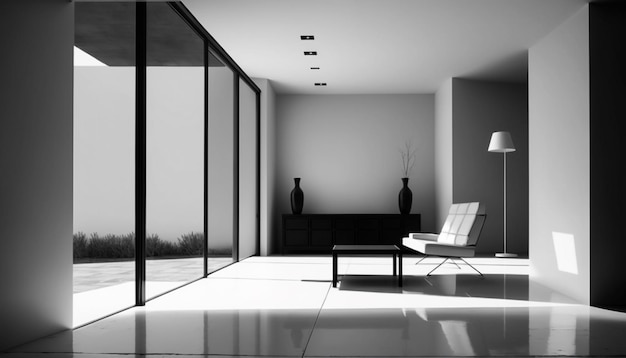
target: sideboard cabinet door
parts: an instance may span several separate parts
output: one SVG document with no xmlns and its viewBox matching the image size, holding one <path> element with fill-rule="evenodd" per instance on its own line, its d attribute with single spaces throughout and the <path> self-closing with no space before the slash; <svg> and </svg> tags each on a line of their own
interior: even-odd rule
<svg viewBox="0 0 626 358">
<path fill-rule="evenodd" d="M 333 246 L 339 244 L 359 245 L 378 244 L 393 244 L 400 245 L 402 240 L 409 232 L 420 232 L 420 214 L 405 215 L 397 214 L 302 214 L 298 215 L 284 214 L 282 218 L 282 254 L 296 253 L 309 254 L 330 254 Z"/>
<path fill-rule="evenodd" d="M 308 218 L 304 217 L 284 217 L 283 223 L 284 231 L 284 245 L 287 247 L 293 247 L 306 248 L 310 245 L 309 240 L 309 225 Z"/>
</svg>

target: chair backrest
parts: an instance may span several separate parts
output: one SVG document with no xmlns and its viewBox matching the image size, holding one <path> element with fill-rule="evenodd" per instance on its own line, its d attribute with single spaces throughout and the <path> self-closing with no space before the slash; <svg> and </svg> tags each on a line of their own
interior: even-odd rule
<svg viewBox="0 0 626 358">
<path fill-rule="evenodd" d="M 441 243 L 463 246 L 475 246 L 482 230 L 486 216 L 484 206 L 477 202 L 463 203 L 453 204 L 450 208 L 448 216 L 438 237 L 437 241 Z"/>
</svg>

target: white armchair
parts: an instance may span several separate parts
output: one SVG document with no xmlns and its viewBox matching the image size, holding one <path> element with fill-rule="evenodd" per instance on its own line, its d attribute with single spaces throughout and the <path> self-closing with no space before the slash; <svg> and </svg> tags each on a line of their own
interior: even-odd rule
<svg viewBox="0 0 626 358">
<path fill-rule="evenodd" d="M 453 259 L 459 259 L 483 276 L 483 274 L 463 259 L 465 257 L 473 257 L 475 253 L 475 249 L 486 218 L 484 206 L 477 202 L 463 203 L 453 204 L 450 208 L 448 215 L 441 231 L 439 234 L 425 233 L 410 233 L 408 237 L 403 238 L 402 244 L 406 248 L 425 255 L 417 264 L 421 262 L 426 258 L 430 256 L 436 256 L 445 258 L 441 263 L 426 275 L 429 276 L 444 263 L 449 260 L 456 265 Z"/>
</svg>

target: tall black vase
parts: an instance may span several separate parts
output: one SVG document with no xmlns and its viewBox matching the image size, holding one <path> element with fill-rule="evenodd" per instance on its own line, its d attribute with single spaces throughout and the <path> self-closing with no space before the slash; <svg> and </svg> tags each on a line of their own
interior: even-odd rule
<svg viewBox="0 0 626 358">
<path fill-rule="evenodd" d="M 412 192 L 408 186 L 408 182 L 409 178 L 401 178 L 403 186 L 399 193 L 399 208 L 401 214 L 409 214 L 411 210 L 412 202 Z"/>
<path fill-rule="evenodd" d="M 303 202 L 304 198 L 302 189 L 300 187 L 300 178 L 294 178 L 295 186 L 293 190 L 291 192 L 291 203 L 292 213 L 295 214 L 301 214 L 302 212 L 303 206 Z"/>
</svg>

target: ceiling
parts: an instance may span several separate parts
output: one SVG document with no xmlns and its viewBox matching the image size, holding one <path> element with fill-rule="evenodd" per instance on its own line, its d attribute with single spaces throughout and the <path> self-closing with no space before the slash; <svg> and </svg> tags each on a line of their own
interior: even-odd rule
<svg viewBox="0 0 626 358">
<path fill-rule="evenodd" d="M 588 0 L 304 0 L 182 0 L 184 4 L 249 76 L 270 79 L 277 93 L 321 94 L 404 93 L 434 93 L 446 78 L 454 77 L 525 83 L 527 75 L 527 49 L 586 4 Z M 300 35 L 315 35 L 315 40 L 301 40 Z M 304 56 L 303 51 L 317 51 L 318 56 Z M 327 82 L 325 87 L 314 87 L 315 82 Z"/>
</svg>

